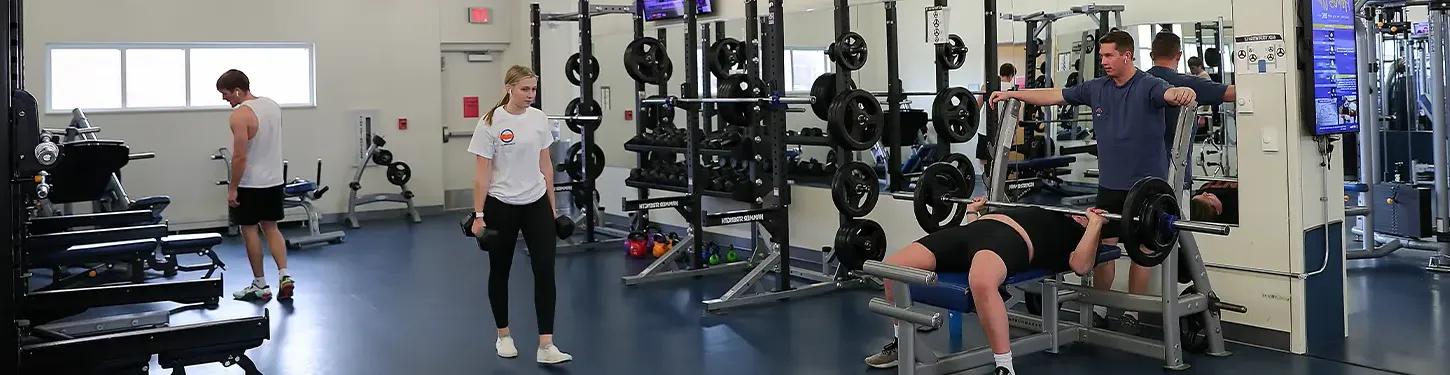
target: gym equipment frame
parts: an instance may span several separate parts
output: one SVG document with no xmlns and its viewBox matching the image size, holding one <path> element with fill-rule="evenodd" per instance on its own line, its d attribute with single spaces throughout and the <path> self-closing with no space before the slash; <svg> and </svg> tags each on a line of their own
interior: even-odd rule
<svg viewBox="0 0 1450 375">
<path fill-rule="evenodd" d="M 401 193 L 381 193 L 362 195 L 358 194 L 361 187 L 361 180 L 368 164 L 372 162 L 373 156 L 385 143 L 381 137 L 375 135 L 357 165 L 356 171 L 349 185 L 348 210 L 345 219 L 349 227 L 353 229 L 361 228 L 356 215 L 356 207 L 363 205 L 384 202 L 396 202 L 406 204 L 406 215 L 412 223 L 421 223 L 422 219 L 412 200 L 414 194 L 407 188 L 406 184 L 395 184 L 401 189 Z"/>
</svg>

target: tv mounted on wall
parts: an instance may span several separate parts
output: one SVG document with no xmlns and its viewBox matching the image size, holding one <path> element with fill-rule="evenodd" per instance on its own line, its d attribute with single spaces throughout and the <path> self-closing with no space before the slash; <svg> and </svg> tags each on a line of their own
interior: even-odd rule
<svg viewBox="0 0 1450 375">
<path fill-rule="evenodd" d="M 643 12 L 646 20 L 649 21 L 684 18 L 685 12 L 684 4 L 686 0 L 644 0 L 644 7 Z M 697 15 L 705 15 L 713 13 L 713 0 L 696 0 L 698 6 L 697 11 Z"/>
<path fill-rule="evenodd" d="M 1358 132 L 1360 128 L 1358 100 L 1358 79 L 1357 42 L 1355 31 L 1353 0 L 1300 0 L 1301 22 L 1309 27 L 1301 28 L 1301 39 L 1309 43 L 1301 43 L 1300 54 L 1311 62 L 1301 76 L 1301 88 L 1306 100 L 1305 121 L 1313 135 L 1341 134 Z"/>
</svg>

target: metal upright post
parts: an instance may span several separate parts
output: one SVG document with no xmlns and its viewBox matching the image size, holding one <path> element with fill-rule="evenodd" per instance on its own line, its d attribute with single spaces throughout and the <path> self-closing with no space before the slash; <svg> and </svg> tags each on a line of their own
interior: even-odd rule
<svg viewBox="0 0 1450 375">
<path fill-rule="evenodd" d="M 594 178 L 590 178 L 590 168 L 589 163 L 581 163 L 580 170 L 585 177 L 581 185 L 583 200 L 587 202 L 585 210 L 585 243 L 595 243 L 595 224 L 598 219 L 598 206 L 593 203 L 596 190 Z M 580 72 L 587 72 L 598 68 L 591 66 L 592 53 L 591 8 L 588 0 L 579 0 L 579 11 L 580 66 Z M 594 79 L 587 74 L 580 74 L 580 100 L 584 103 L 594 103 Z M 595 147 L 595 128 L 588 126 L 583 126 L 581 136 L 582 150 L 589 150 Z M 577 189 L 573 194 L 580 194 Z M 603 107 L 602 102 L 599 107 Z"/>
<path fill-rule="evenodd" d="M 982 98 L 984 102 L 992 93 L 1003 90 L 997 72 L 999 64 L 997 46 L 998 32 L 997 27 L 984 27 L 984 33 L 983 50 L 985 83 Z M 986 139 L 977 138 L 977 142 L 989 142 L 996 137 L 996 131 L 999 119 L 996 109 L 992 106 L 983 106 L 983 114 L 986 118 L 984 125 L 987 130 Z M 989 0 L 983 2 L 983 8 L 984 25 L 998 25 L 997 0 Z M 946 90 L 949 83 L 948 73 L 942 62 L 937 61 L 937 70 L 936 87 L 939 92 Z M 935 6 L 947 6 L 949 0 L 935 0 Z M 988 168 L 984 164 L 983 169 Z"/>
<path fill-rule="evenodd" d="M 702 126 L 704 134 L 708 134 L 715 130 L 714 121 L 716 104 L 712 103 L 700 103 L 702 116 Z M 709 72 L 693 72 L 700 76 L 700 97 L 705 98 L 713 98 L 714 92 L 712 83 L 713 79 L 713 73 Z M 709 23 L 699 24 L 700 32 L 700 46 L 707 51 L 712 42 L 712 28 Z M 722 122 L 721 126 L 722 130 L 726 126 Z M 714 56 L 709 56 L 708 59 L 714 59 Z"/>
<path fill-rule="evenodd" d="M 639 115 L 643 110 L 640 100 L 645 96 L 646 85 L 643 81 L 635 80 L 635 126 L 637 135 L 644 134 L 650 126 L 654 126 L 657 124 L 646 124 L 643 116 Z M 634 0 L 634 6 L 637 11 L 632 15 L 634 36 L 636 40 L 643 38 L 645 34 L 645 18 L 643 12 L 645 0 Z M 649 210 L 641 210 L 634 213 L 637 219 L 634 223 L 638 223 L 642 226 L 638 228 L 628 228 L 632 230 L 643 230 L 649 223 Z M 649 161 L 644 153 L 636 153 L 636 165 L 640 168 L 644 168 Z M 649 189 L 636 187 L 637 199 L 643 200 L 649 198 Z"/>
<path fill-rule="evenodd" d="M 686 218 L 690 228 L 689 235 L 697 240 L 691 242 L 694 251 L 690 261 L 691 269 L 699 269 L 705 266 L 703 240 L 705 236 L 702 223 L 706 214 L 702 208 L 703 185 L 696 179 L 703 174 L 697 142 L 693 141 L 696 133 L 701 132 L 700 111 L 687 111 L 687 133 L 692 141 L 686 142 L 685 158 L 687 178 L 687 193 L 690 197 L 688 206 L 691 214 Z M 685 37 L 685 84 L 680 94 L 681 98 L 700 98 L 700 90 L 698 86 L 700 75 L 698 60 L 699 45 L 697 7 L 693 2 L 689 2 L 684 7 Z"/>
<path fill-rule="evenodd" d="M 905 190 L 904 177 L 901 170 L 903 162 L 901 156 L 902 141 L 901 136 L 901 109 L 903 98 L 903 90 L 900 78 L 899 55 L 899 45 L 897 5 L 896 1 L 884 1 L 886 22 L 888 106 L 884 138 L 887 154 L 887 170 L 888 191 L 893 192 Z M 948 150 L 951 145 L 945 145 Z"/>
<path fill-rule="evenodd" d="M 775 229 L 770 231 L 780 254 L 780 260 L 776 291 L 784 291 L 792 289 L 791 280 L 791 245 L 788 215 L 788 207 L 791 202 L 791 188 L 787 180 L 784 156 L 786 132 L 786 113 L 782 110 L 763 111 L 766 115 L 765 128 L 770 134 L 771 160 L 774 164 L 771 171 L 778 212 L 775 219 L 767 222 Z M 762 53 L 771 55 L 764 70 L 767 86 L 776 92 L 784 92 L 784 21 L 783 0 L 770 0 L 768 19 L 769 23 L 767 53 Z M 838 9 L 844 9 L 846 0 L 837 0 Z M 845 153 L 838 150 L 838 158 L 843 158 Z M 845 165 L 838 159 L 838 165 Z M 838 23 L 837 30 L 842 27 Z"/>
<path fill-rule="evenodd" d="M 658 28 L 657 30 L 657 38 L 660 42 L 660 44 L 667 52 L 668 48 L 668 33 L 666 29 Z M 669 94 L 669 90 L 668 79 L 663 79 L 658 87 L 658 95 L 666 98 Z M 675 108 L 669 108 L 668 111 L 675 111 Z M 645 0 L 636 0 L 640 2 Z"/>
<path fill-rule="evenodd" d="M 1359 194 L 1357 206 L 1371 207 L 1362 217 L 1365 236 L 1363 240 L 1365 251 L 1377 248 L 1374 238 L 1374 187 L 1378 180 L 1374 173 L 1374 167 L 1378 162 L 1377 144 L 1379 129 L 1377 98 L 1380 94 L 1374 87 L 1379 65 L 1378 45 L 1374 37 L 1378 30 L 1367 17 L 1372 17 L 1372 7 L 1363 6 L 1364 0 L 1358 0 L 1360 7 L 1366 11 L 1355 18 L 1357 45 L 1356 58 L 1361 77 L 1357 83 L 1358 107 L 1360 130 L 1358 134 L 1359 166 L 1359 182 L 1367 185 L 1367 190 Z M 1360 252 L 1347 252 L 1346 257 L 1353 260 Z"/>
<path fill-rule="evenodd" d="M 541 11 L 539 3 L 530 3 L 531 62 L 531 68 L 534 72 L 536 76 L 536 87 L 535 91 L 536 97 L 533 104 L 534 108 L 542 110 L 542 95 L 543 84 L 541 71 Z"/>
<path fill-rule="evenodd" d="M 1097 17 L 1098 25 L 1098 31 L 1093 40 L 1093 50 L 1096 51 L 1098 40 L 1105 36 L 1110 30 L 1109 20 L 1107 16 L 1107 12 L 1103 12 Z M 1106 74 L 1102 66 L 1101 55 L 1098 53 L 1093 53 L 1095 72 L 1094 78 L 1100 77 L 1104 77 Z"/>
<path fill-rule="evenodd" d="M 1450 9 L 1450 0 L 1430 0 L 1429 5 L 1430 40 L 1428 48 L 1430 57 L 1427 61 L 1432 63 L 1430 89 L 1432 120 L 1434 132 L 1434 162 L 1437 215 L 1437 240 L 1443 242 L 1450 241 L 1450 233 L 1446 233 L 1446 218 L 1450 216 L 1450 191 L 1447 191 L 1447 153 L 1450 149 L 1447 138 L 1447 120 L 1446 95 L 1447 87 L 1445 60 L 1447 56 L 1445 44 L 1450 37 L 1445 29 L 1450 26 L 1450 17 L 1446 17 Z M 1431 258 L 1427 270 L 1439 272 L 1450 272 L 1450 246 L 1442 246 L 1440 252 Z M 1367 234 L 1368 241 L 1372 241 L 1372 234 Z"/>
<path fill-rule="evenodd" d="M 23 251 L 16 239 L 15 231 L 24 219 L 24 211 L 19 203 L 22 195 L 16 185 L 12 182 L 15 177 L 15 156 L 18 151 L 13 149 L 14 139 L 14 120 L 7 116 L 7 125 L 5 131 L 0 131 L 0 175 L 8 181 L 0 186 L 0 206 L 4 215 L 0 223 L 10 234 L 3 237 L 3 246 L 8 252 L 0 266 L 5 270 L 5 276 L 1 277 L 6 295 L 4 306 L 0 306 L 5 312 L 3 335 L 11 345 L 2 352 L 0 363 L 11 363 L 9 372 L 18 374 L 20 338 L 16 323 L 18 312 L 22 307 L 25 289 L 18 276 L 17 266 L 23 263 Z M 5 0 L 6 15 L 4 25 L 15 25 L 15 27 L 2 27 L 0 33 L 0 39 L 7 41 L 18 41 L 20 37 L 17 32 L 20 28 L 19 15 L 9 9 L 20 8 L 20 0 Z M 19 87 L 20 68 L 12 62 L 20 51 L 12 45 L 0 53 L 0 59 L 6 62 L 0 75 L 9 78 L 8 87 Z M 3 95 L 0 101 L 6 114 L 11 113 L 11 95 Z"/>
</svg>

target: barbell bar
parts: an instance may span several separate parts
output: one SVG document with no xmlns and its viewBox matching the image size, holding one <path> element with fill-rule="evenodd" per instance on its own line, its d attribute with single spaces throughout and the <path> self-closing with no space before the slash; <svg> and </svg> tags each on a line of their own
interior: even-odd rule
<svg viewBox="0 0 1450 375">
<path fill-rule="evenodd" d="M 577 116 L 555 115 L 548 115 L 547 118 L 549 120 L 564 120 L 587 121 L 597 121 L 601 120 L 601 116 Z"/>
<path fill-rule="evenodd" d="M 814 97 L 781 97 L 775 98 L 771 97 L 755 98 L 681 98 L 672 96 L 663 98 L 652 98 L 640 100 L 642 104 L 661 104 L 684 103 L 757 103 L 761 102 L 768 103 L 793 104 L 812 104 L 816 101 Z"/>
<path fill-rule="evenodd" d="M 1176 229 L 1187 231 L 1219 235 L 1228 235 L 1230 230 L 1229 225 L 1181 220 L 1174 220 L 1169 224 Z M 1037 208 L 1064 214 L 1082 216 L 1087 216 L 1087 212 L 1068 208 L 1051 206 L 1017 203 L 988 201 L 984 204 L 989 207 L 1000 208 Z M 963 204 L 973 204 L 973 199 L 949 196 L 943 196 L 938 199 L 949 202 Z M 1109 220 L 1116 221 L 1123 220 L 1120 214 L 1105 213 L 1100 215 Z"/>
</svg>

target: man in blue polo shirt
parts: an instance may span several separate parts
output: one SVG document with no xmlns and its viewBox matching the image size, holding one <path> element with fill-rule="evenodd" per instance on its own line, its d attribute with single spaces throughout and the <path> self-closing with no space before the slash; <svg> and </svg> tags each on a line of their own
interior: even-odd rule
<svg viewBox="0 0 1450 375">
<path fill-rule="evenodd" d="M 1193 102 L 1196 94 L 1191 89 L 1171 87 L 1167 82 L 1139 71 L 1134 65 L 1135 46 L 1131 34 L 1115 29 L 1099 39 L 1099 51 L 1105 75 L 1066 89 L 1048 89 L 993 93 L 988 101 L 994 104 L 1004 100 L 1015 99 L 1037 106 L 1066 105 L 1086 105 L 1092 109 L 1093 123 L 1099 150 L 1098 158 L 1100 174 L 1096 206 L 1111 213 L 1122 214 L 1128 190 L 1141 178 L 1150 177 L 1168 179 L 1168 155 L 1163 144 L 1165 129 L 1163 123 L 1167 109 Z M 1130 270 L 1129 293 L 1146 294 L 1151 269 L 1135 265 Z M 1110 288 L 1114 267 L 1111 263 L 1097 268 L 1094 284 L 1100 288 Z M 1102 238 L 1116 238 L 1119 234 L 1115 225 L 1103 229 Z M 1137 312 L 1127 312 L 1123 320 L 1129 325 L 1136 325 Z M 1106 316 L 1106 308 L 1099 306 L 1094 311 L 1101 316 Z M 1134 280 L 1142 281 L 1141 285 L 1133 284 Z"/>
<path fill-rule="evenodd" d="M 1199 105 L 1214 106 L 1227 102 L 1236 101 L 1236 91 L 1234 85 L 1226 85 L 1200 77 L 1178 73 L 1177 68 L 1182 56 L 1182 42 L 1179 36 L 1170 32 L 1162 32 L 1155 36 L 1150 54 L 1155 65 L 1146 72 L 1163 80 L 1174 86 L 1192 89 L 1195 93 Z M 1166 129 L 1164 139 L 1168 154 L 1171 158 L 1178 116 L 1181 111 L 1177 108 L 1170 108 L 1165 111 Z M 1184 173 L 1184 184 L 1191 183 L 1191 173 Z M 1191 165 L 1192 156 L 1190 152 L 1187 165 Z"/>
</svg>

